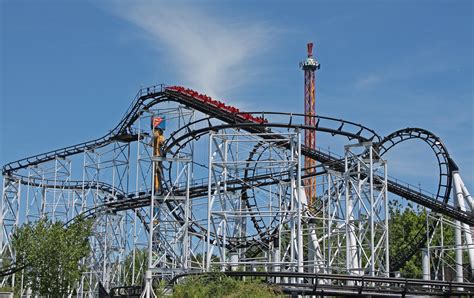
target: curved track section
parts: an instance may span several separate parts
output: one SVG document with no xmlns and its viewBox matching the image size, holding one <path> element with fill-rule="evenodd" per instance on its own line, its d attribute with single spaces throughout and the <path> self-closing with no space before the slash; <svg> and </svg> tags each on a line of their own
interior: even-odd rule
<svg viewBox="0 0 474 298">
<path fill-rule="evenodd" d="M 279 123 L 254 123 L 243 120 L 234 113 L 226 112 L 219 108 L 211 105 L 204 105 L 190 96 L 168 89 L 163 84 L 142 89 L 138 92 L 135 100 L 117 126 L 108 134 L 95 140 L 86 142 L 26 158 L 5 165 L 2 170 L 4 176 L 9 176 L 17 170 L 42 163 L 58 157 L 62 158 L 102 147 L 116 140 L 130 141 L 136 141 L 137 135 L 132 132 L 131 127 L 141 114 L 141 110 L 146 110 L 161 102 L 174 101 L 211 116 L 191 123 L 172 133 L 165 144 L 165 152 L 174 155 L 189 142 L 210 132 L 228 128 L 241 129 L 252 133 L 256 133 L 268 131 L 272 128 L 303 129 L 315 130 L 331 134 L 344 136 L 350 140 L 357 140 L 361 142 L 374 141 L 379 147 L 382 155 L 397 144 L 406 140 L 416 138 L 424 140 L 430 145 L 439 161 L 440 173 L 440 181 L 437 196 L 434 198 L 413 187 L 388 180 L 388 191 L 445 215 L 470 225 L 474 225 L 474 221 L 470 215 L 446 204 L 449 197 L 449 190 L 451 173 L 449 167 L 451 160 L 447 151 L 439 138 L 424 130 L 416 129 L 407 129 L 398 131 L 386 137 L 382 140 L 373 130 L 352 122 L 329 117 L 317 116 L 316 126 L 312 127 L 296 123 L 298 117 L 304 117 L 304 114 L 262 112 L 256 113 L 265 116 L 286 116 L 286 121 Z M 344 167 L 343 162 L 327 153 L 302 146 L 303 155 L 310 157 L 328 166 L 335 171 L 343 172 Z M 212 125 L 211 120 L 215 118 L 226 123 L 222 125 Z M 196 125 L 206 123 L 207 127 L 196 130 L 191 129 Z M 106 190 L 107 186 L 101 186 Z M 27 182 L 22 178 L 23 183 Z"/>
<path fill-rule="evenodd" d="M 429 131 L 419 128 L 406 128 L 394 132 L 385 137 L 378 145 L 379 152 L 382 157 L 385 154 L 391 149 L 403 142 L 410 140 L 420 140 L 428 145 L 434 153 L 439 167 L 439 179 L 437 193 L 432 195 L 436 201 L 441 202 L 446 205 L 450 196 L 450 192 L 452 187 L 452 172 L 455 166 L 449 154 L 447 149 L 441 139 Z M 405 244 L 406 246 L 403 251 L 403 255 L 393 256 L 390 261 L 390 265 L 391 271 L 397 271 L 425 245 L 427 240 L 427 233 L 421 230 L 410 242 Z M 430 226 L 429 234 L 431 235 L 436 226 Z"/>
<path fill-rule="evenodd" d="M 54 188 L 54 182 L 46 180 L 37 180 L 17 174 L 19 170 L 38 165 L 57 158 L 63 158 L 103 147 L 116 141 L 128 143 L 139 141 L 139 134 L 131 128 L 144 112 L 163 102 L 175 102 L 202 113 L 209 117 L 193 121 L 172 132 L 164 145 L 163 153 L 167 156 L 176 156 L 191 142 L 214 131 L 230 129 L 243 131 L 261 136 L 262 140 L 269 140 L 283 138 L 273 131 L 280 129 L 295 130 L 313 130 L 335 136 L 340 136 L 359 142 L 373 142 L 378 149 L 381 156 L 400 143 L 412 139 L 420 139 L 429 145 L 437 157 L 440 173 L 437 193 L 432 196 L 412 186 L 400 183 L 396 180 L 388 180 L 388 191 L 399 196 L 474 227 L 474 220 L 471 214 L 460 210 L 448 203 L 450 193 L 452 173 L 455 165 L 443 143 L 438 137 L 426 130 L 415 128 L 410 128 L 397 131 L 382 139 L 372 130 L 359 124 L 335 118 L 316 116 L 316 126 L 301 125 L 304 114 L 262 112 L 254 113 L 233 112 L 225 109 L 214 103 L 206 104 L 192 96 L 161 85 L 152 87 L 141 89 L 132 104 L 116 127 L 101 138 L 26 158 L 6 164 L 1 170 L 5 179 L 16 179 L 22 184 L 27 184 L 45 188 Z M 149 205 L 151 192 L 128 193 L 109 184 L 100 182 L 68 181 L 61 186 L 65 189 L 95 189 L 108 194 L 111 200 L 86 211 L 85 216 L 96 216 L 106 212 L 135 209 Z M 249 200 L 248 192 L 253 186 L 275 183 L 279 180 L 274 177 L 256 176 L 247 171 L 244 177 L 235 177 L 235 183 L 229 181 L 229 186 L 242 193 L 248 208 L 258 210 L 257 206 Z M 302 145 L 301 154 L 318 161 L 325 167 L 337 172 L 344 172 L 344 161 L 335 156 L 317 149 L 308 148 Z M 257 234 L 252 236 L 256 241 L 267 242 L 276 237 L 272 228 L 265 225 L 255 216 L 253 221 Z M 208 182 L 203 180 L 201 184 L 194 184 L 190 189 L 190 197 L 202 197 L 206 195 Z M 234 247 L 253 246 L 252 239 L 228 239 L 228 244 Z M 194 233 L 205 235 L 205 227 L 193 223 L 190 227 Z M 183 222 L 184 212 L 177 210 L 173 215 L 178 222 Z M 149 220 L 138 214 L 139 219 L 145 224 Z M 418 248 L 423 241 L 418 241 L 412 248 Z M 415 253 L 413 249 L 404 258 L 408 257 Z M 269 123 L 264 117 L 273 117 Z M 397 261 L 395 267 L 400 266 L 401 261 Z M 253 154 L 258 158 L 257 148 Z M 324 170 L 314 173 L 319 176 Z M 222 121 L 217 124 L 215 120 Z M 286 179 L 283 175 L 280 179 Z"/>
<path fill-rule="evenodd" d="M 434 153 L 438 162 L 439 172 L 438 190 L 435 195 L 436 200 L 446 204 L 449 198 L 452 185 L 452 175 L 453 167 L 452 169 L 453 162 L 449 154 L 447 149 L 441 139 L 432 133 L 424 129 L 418 128 L 408 128 L 396 131 L 385 137 L 381 141 L 378 146 L 381 157 L 397 145 L 408 140 L 414 140 L 412 139 L 420 140 L 428 144 Z"/>
<path fill-rule="evenodd" d="M 341 135 L 351 139 L 358 139 L 361 143 L 369 140 L 357 134 L 326 127 L 310 127 L 303 125 L 288 123 L 267 123 L 262 125 L 258 125 L 250 123 L 229 124 L 212 126 L 209 122 L 210 126 L 195 130 L 183 135 L 176 139 L 172 137 L 166 145 L 166 151 L 173 154 L 171 148 L 175 147 L 179 149 L 175 153 L 195 138 L 199 138 L 211 131 L 216 131 L 228 128 L 239 128 L 246 131 L 253 132 L 264 127 L 280 127 L 295 129 L 310 129 L 337 135 Z M 455 206 L 448 205 L 444 202 L 449 200 L 449 194 L 441 201 L 426 192 L 421 191 L 418 187 L 401 183 L 396 180 L 388 179 L 388 190 L 392 193 L 421 205 L 441 214 L 443 214 L 449 217 L 474 226 L 474 220 L 470 214 L 459 210 Z M 302 154 L 312 158 L 328 166 L 333 170 L 340 172 L 344 172 L 344 162 L 322 151 L 312 149 L 302 146 Z M 207 118 L 200 121 L 210 121 Z M 183 126 L 183 130 L 190 129 Z"/>
</svg>

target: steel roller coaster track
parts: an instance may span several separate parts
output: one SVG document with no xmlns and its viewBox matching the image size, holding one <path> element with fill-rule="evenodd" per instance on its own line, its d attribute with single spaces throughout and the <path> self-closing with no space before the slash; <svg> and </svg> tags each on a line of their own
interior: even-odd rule
<svg viewBox="0 0 474 298">
<path fill-rule="evenodd" d="M 143 112 L 162 102 L 176 102 L 209 116 L 190 123 L 171 133 L 164 146 L 165 155 L 174 156 L 191 141 L 214 131 L 231 128 L 257 134 L 272 132 L 272 128 L 280 128 L 310 130 L 341 136 L 360 142 L 373 142 L 381 156 L 402 142 L 413 139 L 420 140 L 428 144 L 434 153 L 438 163 L 439 171 L 438 191 L 434 196 L 421 190 L 417 187 L 405 184 L 393 179 L 388 179 L 388 191 L 394 194 L 456 220 L 474 226 L 473 215 L 460 210 L 449 203 L 452 173 L 457 167 L 440 138 L 426 130 L 417 128 L 402 129 L 382 138 L 373 130 L 359 124 L 340 119 L 320 116 L 316 116 L 316 126 L 310 126 L 297 123 L 298 117 L 304 117 L 304 114 L 266 112 L 246 113 L 256 115 L 285 117 L 285 121 L 257 123 L 238 117 L 239 113 L 232 113 L 211 105 L 204 105 L 193 97 L 168 88 L 162 84 L 146 88 L 140 89 L 131 105 L 117 126 L 101 138 L 22 159 L 6 164 L 2 169 L 3 179 L 17 179 L 23 184 L 37 183 L 29 178 L 17 175 L 19 170 L 59 158 L 63 158 L 103 147 L 115 141 L 130 142 L 138 141 L 138 135 L 133 131 L 132 126 Z M 96 216 L 101 213 L 140 208 L 149 205 L 150 193 L 126 193 L 105 183 L 95 182 L 85 183 L 86 187 L 97 189 L 109 195 L 112 200 L 85 212 L 86 216 Z M 344 172 L 344 160 L 318 149 L 312 149 L 302 146 L 302 154 L 324 164 L 313 175 L 321 175 L 326 168 L 339 172 Z M 408 259 L 412 257 L 426 240 L 426 235 L 422 234 L 409 245 L 405 254 L 391 263 L 391 270 L 398 270 Z M 272 177 L 256 176 L 250 177 L 235 182 L 235 188 L 246 191 L 254 184 Z M 259 237 L 266 241 L 271 241 L 275 235 L 260 225 L 258 219 L 252 218 L 258 234 L 253 237 Z M 207 180 L 199 184 L 193 184 L 190 190 L 190 197 L 202 197 L 207 191 Z M 237 247 L 241 245 L 254 245 L 252 239 L 231 239 L 228 243 Z M 84 181 L 68 181 L 63 187 L 75 189 L 84 187 Z M 261 138 L 278 139 L 278 134 L 265 134 Z M 196 223 L 189 228 L 202 232 L 204 228 Z M 211 123 L 212 118 L 220 120 L 224 123 L 216 126 Z M 174 215 L 178 221 L 183 220 L 182 214 L 177 211 Z M 246 199 L 247 207 L 251 208 L 255 207 Z M 37 185 L 48 187 L 44 180 Z M 192 128 L 198 124 L 205 127 L 197 129 Z M 267 180 L 268 184 L 275 183 Z"/>
</svg>

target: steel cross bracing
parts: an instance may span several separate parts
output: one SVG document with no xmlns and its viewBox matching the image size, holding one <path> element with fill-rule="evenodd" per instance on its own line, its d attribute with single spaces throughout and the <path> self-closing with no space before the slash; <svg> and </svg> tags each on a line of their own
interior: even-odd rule
<svg viewBox="0 0 474 298">
<path fill-rule="evenodd" d="M 388 262 L 384 203 L 387 199 L 387 192 L 406 198 L 456 221 L 463 237 L 456 249 L 469 255 L 473 250 L 467 227 L 472 226 L 472 199 L 462 181 L 457 168 L 440 139 L 430 132 L 420 129 L 404 129 L 381 139 L 374 131 L 352 122 L 319 116 L 315 117 L 312 125 L 304 124 L 305 114 L 255 113 L 273 121 L 253 123 L 217 107 L 196 101 L 192 96 L 167 89 L 161 85 L 141 90 L 120 123 L 107 135 L 99 139 L 17 161 L 3 167 L 3 186 L 0 224 L 2 228 L 1 249 L 3 267 L 15 262 L 10 238 L 15 227 L 26 221 L 44 216 L 70 223 L 78 213 L 94 219 L 94 237 L 90 240 L 94 254 L 84 261 L 89 270 L 83 277 L 78 289 L 79 296 L 91 295 L 101 285 L 108 290 L 117 286 L 141 284 L 146 276 L 172 276 L 184 270 L 201 271 L 216 267 L 224 271 L 242 268 L 254 270 L 386 275 L 389 262 L 391 273 L 427 244 L 428 238 L 439 230 L 430 227 L 407 247 L 407 254 L 400 259 Z M 391 148 L 408 139 L 421 139 L 432 148 L 440 168 L 438 192 L 434 196 L 386 176 L 386 168 L 373 165 L 385 163 L 381 158 Z M 365 148 L 344 158 L 317 148 L 308 148 L 298 141 L 300 134 L 309 130 L 339 136 L 364 144 Z M 163 151 L 169 161 L 157 164 L 151 146 L 150 118 L 156 115 L 166 116 L 169 120 Z M 310 179 L 317 179 L 319 198 L 312 204 L 306 198 L 304 187 Z M 164 187 L 159 194 L 153 194 L 153 166 L 162 167 Z M 353 218 L 346 219 L 343 206 L 346 195 L 354 201 Z M 320 165 L 308 171 L 300 162 L 303 157 L 317 160 Z M 15 278 L 7 277 L 2 280 L 3 285 L 15 283 Z M 452 185 L 456 185 L 456 199 L 450 197 Z M 195 119 L 195 110 L 209 116 Z M 296 282 L 298 278 L 285 278 L 282 282 Z M 372 154 L 372 167 L 364 167 Z M 151 251 L 151 264 L 143 256 Z M 190 160 L 179 166 L 184 155 Z M 161 199 L 172 193 L 175 199 Z M 445 259 L 455 267 L 456 260 Z M 150 209 L 151 202 L 160 207 Z M 352 171 L 354 166 L 364 170 Z M 463 279 L 470 276 L 464 271 Z"/>
<path fill-rule="evenodd" d="M 140 108 L 147 109 L 160 102 L 167 101 L 174 101 L 182 103 L 192 108 L 212 116 L 216 118 L 243 128 L 253 132 L 260 131 L 264 126 L 273 127 L 283 127 L 294 126 L 292 123 L 294 117 L 290 117 L 288 123 L 258 124 L 246 123 L 236 118 L 234 114 L 223 112 L 217 108 L 203 105 L 191 99 L 187 96 L 171 91 L 166 91 L 162 85 L 154 87 L 141 89 L 137 96 L 138 98 L 129 110 L 118 126 L 108 135 L 95 141 L 81 144 L 50 152 L 29 158 L 17 161 L 4 166 L 3 170 L 4 174 L 10 171 L 23 168 L 29 164 L 34 164 L 49 160 L 57 155 L 62 156 L 76 154 L 82 152 L 88 148 L 98 147 L 103 146 L 117 138 L 130 136 L 130 127 L 137 118 L 137 112 Z M 426 194 L 420 193 L 417 187 L 406 186 L 395 181 L 389 181 L 389 191 L 442 213 L 445 213 L 450 216 L 459 218 L 463 221 L 472 225 L 474 221 L 471 216 L 456 211 L 456 208 L 437 201 L 439 197 L 433 197 Z M 333 134 L 342 135 L 346 136 L 351 139 L 369 140 L 362 135 L 366 133 L 373 133 L 369 138 L 379 137 L 371 130 L 351 122 L 324 117 L 317 116 L 316 127 L 313 126 L 297 125 L 305 129 L 312 129 Z M 334 159 L 315 152 L 307 152 L 307 150 L 302 150 L 305 156 L 309 155 L 319 161 L 323 162 L 334 161 Z M 333 128 L 325 127 L 319 123 L 327 121 L 337 125 Z M 267 115 L 275 114 L 277 113 L 263 113 Z M 354 129 L 354 131 L 347 130 L 345 128 Z M 296 116 L 298 114 L 288 114 Z"/>
<path fill-rule="evenodd" d="M 318 216 L 309 213 L 308 220 L 314 222 L 310 226 L 308 244 L 314 243 L 312 248 L 315 252 L 312 256 L 314 260 L 314 271 L 321 273 L 342 273 L 354 275 L 388 276 L 389 272 L 388 238 L 387 177 L 387 166 L 385 161 L 380 158 L 374 150 L 371 142 L 345 146 L 345 170 L 343 174 L 328 169 L 326 183 L 327 189 L 321 198 L 323 203 L 323 214 Z M 370 153 L 362 156 L 357 151 L 361 152 L 367 151 Z"/>
<path fill-rule="evenodd" d="M 422 250 L 423 270 L 423 279 L 428 280 L 444 280 L 451 279 L 460 282 L 472 282 L 472 266 L 473 258 L 463 252 L 472 253 L 473 244 L 472 243 L 472 231 L 464 229 L 457 221 L 453 221 L 441 216 L 427 212 L 426 217 L 426 223 L 427 227 L 426 232 L 428 241 L 426 241 Z M 456 234 L 466 236 L 458 239 Z M 468 260 L 462 260 L 467 257 Z"/>
<path fill-rule="evenodd" d="M 161 193 L 155 193 L 155 179 L 151 179 L 152 183 L 151 194 L 149 202 L 148 237 L 148 261 L 146 273 L 146 283 L 144 292 L 147 297 L 153 296 L 153 277 L 165 278 L 179 273 L 186 272 L 191 268 L 191 244 L 190 237 L 191 203 L 189 195 L 189 186 L 191 175 L 191 163 L 192 159 L 188 156 L 182 156 L 179 158 L 152 157 L 152 169 L 151 173 L 155 173 L 155 168 L 166 163 L 175 167 L 177 172 L 172 180 L 165 182 L 164 191 Z M 180 184 L 184 184 L 185 191 L 183 195 L 173 192 Z M 173 214 L 179 214 L 180 220 L 176 220 Z"/>
<path fill-rule="evenodd" d="M 112 285 L 120 283 L 123 276 L 123 262 L 126 247 L 125 232 L 128 228 L 125 224 L 127 217 L 131 216 L 126 213 L 109 213 L 105 212 L 94 221 L 93 228 L 94 233 L 91 242 L 92 255 L 85 261 L 89 269 L 88 276 L 82 279 L 81 290 L 85 290 L 94 291 L 98 289 L 99 281 L 107 290 Z M 107 181 L 110 185 L 110 192 L 105 192 L 101 189 L 97 187 L 88 189 L 84 188 L 81 210 L 85 210 L 99 205 L 103 202 L 113 201 L 117 201 L 117 196 L 122 192 L 128 193 L 129 181 L 130 151 L 130 144 L 114 141 L 108 147 L 104 147 L 94 150 L 88 150 L 84 152 L 83 165 L 83 181 L 94 181 L 93 185 L 100 185 L 99 181 Z M 118 189 L 122 191 L 115 191 Z"/>
<path fill-rule="evenodd" d="M 273 138 L 267 141 L 261 141 L 261 135 L 233 132 L 219 132 L 210 134 L 209 143 L 209 169 L 208 198 L 206 262 L 206 270 L 210 270 L 214 266 L 222 270 L 235 270 L 239 265 L 250 270 L 261 267 L 265 264 L 272 268 L 281 267 L 284 262 L 287 270 L 303 270 L 303 265 L 301 215 L 301 192 L 291 191 L 301 186 L 300 133 L 296 132 L 285 135 L 279 135 L 279 139 Z M 242 201 L 242 193 L 228 187 L 227 180 L 231 177 L 238 177 L 249 170 L 255 175 L 271 173 L 270 178 L 281 173 L 289 175 L 289 181 L 282 181 L 251 189 L 245 189 L 245 199 Z M 248 235 L 254 235 L 259 237 L 261 241 L 258 246 L 238 247 L 228 249 L 228 238 L 248 239 Z M 261 151 L 258 160 L 252 160 L 248 158 L 248 151 L 253 149 L 257 144 Z M 277 232 L 279 241 L 270 242 L 265 236 Z M 212 244 L 211 240 L 211 230 L 215 236 L 220 235 Z M 290 146 L 289 152 L 281 149 L 283 144 Z M 260 256 L 255 260 L 255 254 Z"/>
<path fill-rule="evenodd" d="M 397 195 L 429 208 L 443 214 L 450 216 L 470 225 L 474 225 L 474 219 L 468 212 L 460 211 L 454 206 L 448 204 L 449 194 L 448 191 L 446 200 L 446 196 L 436 195 L 422 191 L 419 187 L 404 183 L 396 179 L 392 180 L 388 179 L 388 191 Z M 192 141 L 193 138 L 202 136 L 213 130 L 234 127 L 246 130 L 252 132 L 258 132 L 264 128 L 256 129 L 253 124 L 240 123 L 232 125 L 228 124 L 222 125 L 210 125 L 206 128 L 195 130 L 178 138 L 171 138 L 169 147 L 178 147 Z M 258 127 L 270 127 L 277 128 L 281 127 L 290 128 L 315 129 L 319 131 L 334 134 L 339 134 L 345 136 L 350 139 L 357 139 L 361 141 L 368 141 L 374 138 L 374 135 L 369 139 L 362 137 L 359 132 L 364 130 L 361 127 L 358 133 L 353 133 L 346 131 L 342 131 L 342 127 L 348 123 L 343 121 L 337 129 L 319 126 L 310 128 L 303 125 L 292 124 L 294 120 L 291 116 L 287 124 L 279 123 L 275 123 L 260 125 Z M 337 171 L 342 172 L 344 168 L 343 161 L 338 159 L 333 156 L 318 149 L 310 149 L 302 146 L 302 155 L 309 156 L 323 163 L 330 164 L 331 168 Z M 445 160 L 451 160 L 445 149 L 441 154 L 447 154 Z M 378 147 L 385 144 L 376 142 L 373 147 Z M 209 119 L 204 119 L 197 122 L 207 122 Z M 333 121 L 335 119 L 328 119 Z"/>
</svg>

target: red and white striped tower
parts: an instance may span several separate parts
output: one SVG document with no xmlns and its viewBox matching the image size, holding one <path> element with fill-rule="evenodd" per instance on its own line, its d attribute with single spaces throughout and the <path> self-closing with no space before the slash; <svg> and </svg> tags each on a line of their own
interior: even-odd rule
<svg viewBox="0 0 474 298">
<path fill-rule="evenodd" d="M 307 59 L 300 63 L 300 67 L 304 70 L 305 82 L 304 86 L 305 90 L 304 92 L 305 114 L 305 125 L 314 126 L 316 125 L 315 91 L 315 71 L 320 68 L 320 64 L 318 62 L 313 56 L 313 43 L 307 43 Z M 316 197 L 316 177 L 306 180 L 306 194 L 311 207 Z M 316 149 L 316 130 L 305 130 L 305 146 L 311 149 Z M 306 157 L 304 164 L 307 174 L 311 173 L 315 171 L 316 161 L 313 159 Z"/>
</svg>

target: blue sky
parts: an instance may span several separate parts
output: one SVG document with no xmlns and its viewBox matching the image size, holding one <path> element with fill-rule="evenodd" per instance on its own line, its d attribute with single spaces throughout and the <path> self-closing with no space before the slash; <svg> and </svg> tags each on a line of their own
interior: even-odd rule
<svg viewBox="0 0 474 298">
<path fill-rule="evenodd" d="M 316 55 L 322 66 L 317 75 L 317 110 L 319 114 L 358 122 L 374 129 L 382 136 L 404 127 L 423 127 L 441 136 L 458 165 L 469 190 L 474 191 L 473 20 L 473 1 L 255 1 L 200 1 L 167 3 L 163 1 L 1 1 L 0 120 L 0 164 L 38 153 L 88 140 L 102 135 L 118 121 L 140 87 L 160 83 L 185 85 L 221 98 L 229 98 L 228 102 L 248 110 L 303 111 L 303 75 L 297 63 L 304 58 L 306 41 L 315 42 Z M 430 185 L 437 177 L 431 152 L 424 144 L 409 143 L 392 152 L 389 160 L 391 174 L 414 184 Z"/>
</svg>

